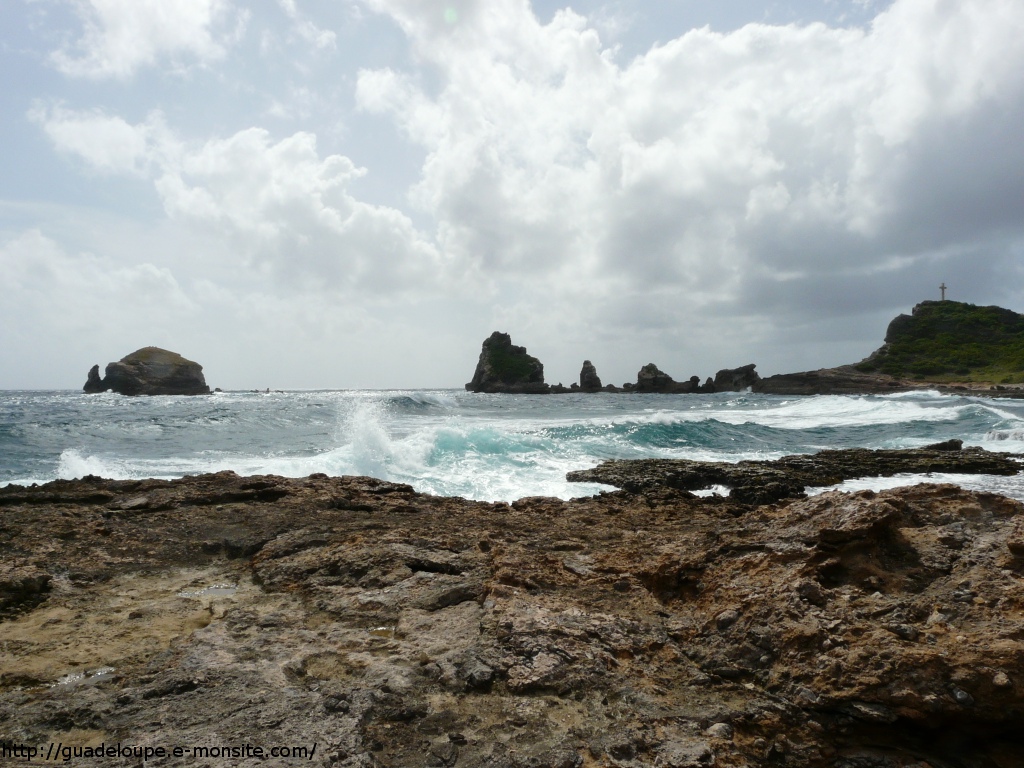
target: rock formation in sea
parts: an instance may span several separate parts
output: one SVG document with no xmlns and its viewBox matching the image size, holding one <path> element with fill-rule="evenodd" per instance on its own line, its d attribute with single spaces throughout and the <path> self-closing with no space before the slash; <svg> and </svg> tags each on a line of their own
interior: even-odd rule
<svg viewBox="0 0 1024 768">
<path fill-rule="evenodd" d="M 229 472 L 170 480 L 82 480 L 0 487 L 0 739 L 5 747 L 146 745 L 168 751 L 149 763 L 173 767 L 225 763 L 225 753 L 195 755 L 194 748 L 292 749 L 286 764 L 359 768 L 394 766 L 789 768 L 1019 767 L 1024 726 L 1024 505 L 994 494 L 937 484 L 796 498 L 807 481 L 817 484 L 864 471 L 918 471 L 931 463 L 1000 472 L 1003 456 L 945 446 L 914 452 L 838 451 L 765 463 L 762 481 L 775 484 L 771 504 L 689 493 L 696 480 L 742 484 L 758 470 L 749 463 L 727 477 L 718 468 L 621 463 L 601 476 L 625 489 L 568 501 L 544 497 L 492 504 L 416 493 L 410 486 L 364 477 L 241 477 Z M 144 761 L 123 756 L 74 763 L 135 767 Z"/>
<path fill-rule="evenodd" d="M 464 386 L 468 391 L 491 393 L 545 394 L 550 392 L 550 388 L 544 381 L 544 373 L 543 364 L 535 357 L 528 354 L 525 347 L 513 345 L 509 334 L 495 331 L 483 342 L 480 356 L 472 380 Z"/>
<path fill-rule="evenodd" d="M 718 371 L 714 379 L 712 392 L 737 392 L 744 391 L 756 385 L 760 378 L 755 369 L 756 364 L 749 364 L 733 369 L 723 369 Z"/>
<path fill-rule="evenodd" d="M 905 391 L 924 386 L 909 382 L 886 375 L 859 371 L 853 366 L 848 365 L 832 368 L 786 374 L 780 374 L 760 379 L 752 388 L 754 392 L 766 394 L 795 395 L 840 394 L 884 394 Z"/>
<path fill-rule="evenodd" d="M 661 370 L 653 362 L 645 365 L 638 371 L 636 383 L 633 387 L 633 391 L 641 393 L 660 392 L 675 392 L 678 385 L 671 376 Z"/>
<path fill-rule="evenodd" d="M 638 392 L 664 392 L 675 386 L 676 383 L 672 377 L 662 371 L 652 362 L 643 366 L 638 373 L 634 390 Z"/>
<path fill-rule="evenodd" d="M 596 368 L 590 360 L 585 360 L 580 373 L 579 385 L 579 389 L 585 392 L 595 392 L 602 389 L 602 383 L 600 378 L 597 373 Z"/>
<path fill-rule="evenodd" d="M 643 366 L 638 373 L 636 383 L 624 388 L 634 392 L 643 393 L 666 393 L 670 394 L 689 393 L 695 393 L 702 390 L 698 376 L 693 376 L 685 382 L 677 382 L 669 375 L 660 370 L 653 362 Z"/>
<path fill-rule="evenodd" d="M 93 394 L 103 392 L 107 390 L 99 374 L 99 367 L 97 363 L 90 369 L 87 376 L 87 381 L 83 387 L 83 391 L 88 394 Z"/>
<path fill-rule="evenodd" d="M 126 356 L 119 361 L 110 363 L 106 366 L 104 379 L 100 379 L 98 364 L 90 370 L 83 391 L 87 393 L 110 391 L 125 395 L 188 395 L 209 394 L 210 390 L 202 372 L 202 366 L 175 353 L 156 347 L 145 347 Z"/>
</svg>

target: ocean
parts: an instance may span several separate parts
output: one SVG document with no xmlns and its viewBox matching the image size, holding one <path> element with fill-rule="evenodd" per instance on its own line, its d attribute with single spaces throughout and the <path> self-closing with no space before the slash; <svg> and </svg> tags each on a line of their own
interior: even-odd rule
<svg viewBox="0 0 1024 768">
<path fill-rule="evenodd" d="M 37 483 L 95 475 L 114 479 L 171 478 L 230 469 L 242 475 L 271 474 L 298 477 L 314 473 L 366 475 L 409 484 L 421 492 L 491 501 L 509 501 L 528 496 L 576 497 L 599 493 L 606 485 L 567 483 L 565 473 L 610 459 L 673 458 L 734 462 L 845 447 L 894 448 L 915 447 L 953 438 L 994 451 L 1024 452 L 1024 401 L 955 396 L 928 391 L 890 395 L 785 397 L 734 392 L 710 395 L 576 394 L 542 396 L 473 394 L 460 390 L 226 392 L 194 397 L 126 397 L 111 393 L 88 395 L 72 391 L 0 391 L 0 485 Z M 1024 477 L 938 475 L 867 479 L 843 483 L 841 489 L 885 488 L 925 481 L 954 482 L 968 488 L 992 490 L 1024 501 Z"/>
</svg>

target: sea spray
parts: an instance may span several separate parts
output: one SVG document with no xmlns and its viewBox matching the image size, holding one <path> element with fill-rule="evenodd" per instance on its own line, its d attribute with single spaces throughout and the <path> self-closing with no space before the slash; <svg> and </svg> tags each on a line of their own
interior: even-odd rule
<svg viewBox="0 0 1024 768">
<path fill-rule="evenodd" d="M 113 479 L 130 479 L 131 475 L 123 462 L 113 461 L 105 461 L 95 455 L 83 456 L 80 451 L 73 449 L 65 449 L 60 455 L 57 465 L 56 474 L 57 478 L 67 480 L 78 479 L 87 475 L 93 475 Z"/>
</svg>

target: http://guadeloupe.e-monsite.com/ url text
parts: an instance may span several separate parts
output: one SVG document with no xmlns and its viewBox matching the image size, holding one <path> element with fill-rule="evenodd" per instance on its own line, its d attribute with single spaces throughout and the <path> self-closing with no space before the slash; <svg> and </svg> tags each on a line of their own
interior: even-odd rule
<svg viewBox="0 0 1024 768">
<path fill-rule="evenodd" d="M 246 758 L 258 760 L 277 758 L 292 758 L 312 760 L 317 752 L 317 743 L 307 746 L 268 746 L 247 744 L 198 746 L 172 745 L 141 745 L 124 743 L 102 744 L 95 746 L 74 746 L 52 742 L 39 746 L 4 741 L 0 743 L 0 758 L 29 763 L 68 763 L 81 759 L 130 758 L 147 762 L 151 760 L 173 758 L 211 759 L 224 758 L 233 759 Z"/>
</svg>

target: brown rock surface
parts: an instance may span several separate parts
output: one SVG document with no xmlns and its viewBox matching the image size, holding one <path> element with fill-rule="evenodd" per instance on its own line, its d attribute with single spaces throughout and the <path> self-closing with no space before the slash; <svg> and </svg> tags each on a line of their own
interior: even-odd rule
<svg viewBox="0 0 1024 768">
<path fill-rule="evenodd" d="M 361 477 L 285 479 L 220 473 L 171 481 L 60 481 L 33 488 L 0 487 L 0 741 L 30 746 L 124 744 L 158 747 L 314 747 L 315 755 L 270 761 L 179 758 L 153 760 L 158 765 L 525 766 L 811 766 L 847 768 L 1007 768 L 1021 765 L 1024 718 L 1024 506 L 999 496 L 935 484 L 884 492 L 830 493 L 797 502 L 756 507 L 725 499 L 700 500 L 665 486 L 569 501 L 541 497 L 496 504 L 421 495 L 407 486 Z M 71 764 L 137 766 L 140 759 L 109 757 Z"/>
</svg>

